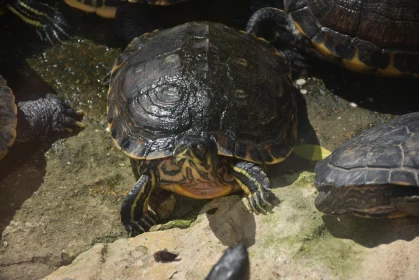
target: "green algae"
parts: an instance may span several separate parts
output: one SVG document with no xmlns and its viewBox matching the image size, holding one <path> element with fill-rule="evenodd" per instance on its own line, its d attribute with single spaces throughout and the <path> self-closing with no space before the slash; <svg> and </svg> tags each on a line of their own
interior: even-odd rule
<svg viewBox="0 0 419 280">
<path fill-rule="evenodd" d="M 272 213 L 267 215 L 262 218 L 262 222 L 272 226 L 272 230 L 265 233 L 257 242 L 263 249 L 272 252 L 286 252 L 292 257 L 292 261 L 297 264 L 315 268 L 321 266 L 326 268 L 332 272 L 337 278 L 344 278 L 350 274 L 361 260 L 354 257 L 361 251 L 352 240 L 339 239 L 334 237 L 328 230 L 323 222 L 322 218 L 323 214 L 317 211 L 314 206 L 314 199 L 317 192 L 313 185 L 315 174 L 308 172 L 302 172 L 297 180 L 291 185 L 287 187 L 274 190 L 274 194 L 281 199 L 282 203 L 276 207 Z M 257 258 L 257 253 L 250 256 Z"/>
</svg>

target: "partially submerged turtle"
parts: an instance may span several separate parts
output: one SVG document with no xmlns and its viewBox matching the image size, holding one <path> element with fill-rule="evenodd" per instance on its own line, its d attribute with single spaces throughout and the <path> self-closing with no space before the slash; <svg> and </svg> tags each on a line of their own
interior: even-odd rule
<svg viewBox="0 0 419 280">
<path fill-rule="evenodd" d="M 314 54 L 318 57 L 335 63 L 353 71 L 386 76 L 419 76 L 419 1 L 405 0 L 368 0 L 346 1 L 324 0 L 284 0 L 285 10 L 273 8 L 263 8 L 254 13 L 248 23 L 246 31 L 259 34 L 268 28 L 276 29 L 279 42 L 289 56 L 290 63 L 300 56 L 295 54 L 300 51 Z"/>
<path fill-rule="evenodd" d="M 133 40 L 117 60 L 112 71 L 108 99 L 108 121 L 114 144 L 133 160 L 141 176 L 124 200 L 121 209 L 121 219 L 127 231 L 133 235 L 144 232 L 157 221 L 155 214 L 148 210 L 148 201 L 151 193 L 156 186 L 196 199 L 210 199 L 224 196 L 241 189 L 249 196 L 251 208 L 257 213 L 266 211 L 271 184 L 259 164 L 274 164 L 283 161 L 292 151 L 296 141 L 297 124 L 294 91 L 289 75 L 289 70 L 279 53 L 264 40 L 217 23 L 201 22 L 190 22 L 173 28 L 146 34 Z"/>
<path fill-rule="evenodd" d="M 62 42 L 65 38 L 69 38 L 68 29 L 69 27 L 63 15 L 55 9 L 47 4 L 36 0 L 0 0 L 0 14 L 2 14 L 2 10 L 9 10 L 26 23 L 35 27 L 39 37 L 44 41 L 48 41 L 53 44 L 57 41 Z"/>
<path fill-rule="evenodd" d="M 418 152 L 419 146 L 419 112 L 404 115 L 362 133 L 344 144 L 337 149 L 328 157 L 318 162 L 315 168 L 316 177 L 315 184 L 320 193 L 315 201 L 315 205 L 319 211 L 330 214 L 337 214 L 348 213 L 365 217 L 397 217 L 409 215 L 419 216 L 419 156 Z"/>
<path fill-rule="evenodd" d="M 0 74 L 0 161 L 8 152 L 10 147 L 17 142 L 24 142 L 32 140 L 40 140 L 44 139 L 52 133 L 64 131 L 72 131 L 73 128 L 80 127 L 84 127 L 84 124 L 78 121 L 83 115 L 83 111 L 75 111 L 69 107 L 66 103 L 53 94 L 47 94 L 44 98 L 40 98 L 36 100 L 16 102 L 12 90 L 8 87 L 5 79 Z"/>
</svg>

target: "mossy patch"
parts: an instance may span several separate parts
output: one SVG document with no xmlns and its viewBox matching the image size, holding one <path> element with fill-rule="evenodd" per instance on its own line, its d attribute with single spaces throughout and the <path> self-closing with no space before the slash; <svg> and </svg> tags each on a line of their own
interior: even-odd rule
<svg viewBox="0 0 419 280">
<path fill-rule="evenodd" d="M 314 188 L 313 183 L 315 177 L 313 173 L 307 172 L 302 172 L 297 180 L 291 185 L 287 187 L 274 190 L 275 195 L 281 199 L 281 203 L 273 209 L 273 212 L 261 218 L 262 222 L 268 225 L 269 231 L 264 231 L 261 238 L 257 242 L 267 253 L 273 256 L 279 252 L 283 252 L 287 256 L 296 264 L 313 267 L 313 268 L 322 267 L 328 270 L 337 277 L 342 278 L 355 268 L 360 259 L 354 257 L 360 249 L 354 247 L 355 243 L 351 240 L 339 239 L 330 234 L 322 220 L 323 214 L 317 211 L 314 205 L 314 199 L 317 192 Z M 252 253 L 251 257 L 257 258 L 256 254 Z"/>
<path fill-rule="evenodd" d="M 152 228 L 152 231 L 157 231 L 166 230 L 174 228 L 180 228 L 182 229 L 189 228 L 191 224 L 196 220 L 194 219 L 186 220 L 182 220 L 178 219 L 180 220 L 173 220 L 168 222 L 164 224 L 158 225 Z"/>
</svg>

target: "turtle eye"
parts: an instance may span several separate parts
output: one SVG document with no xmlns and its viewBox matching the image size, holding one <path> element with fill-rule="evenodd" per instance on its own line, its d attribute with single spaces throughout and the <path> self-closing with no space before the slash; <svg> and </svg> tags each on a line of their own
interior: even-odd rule
<svg viewBox="0 0 419 280">
<path fill-rule="evenodd" d="M 204 144 L 199 143 L 199 144 L 196 145 L 196 147 L 197 151 L 201 154 L 204 154 L 206 152 L 206 148 Z"/>
<path fill-rule="evenodd" d="M 176 150 L 180 151 L 184 151 L 187 147 L 188 146 L 184 143 L 179 143 L 176 148 Z"/>
</svg>

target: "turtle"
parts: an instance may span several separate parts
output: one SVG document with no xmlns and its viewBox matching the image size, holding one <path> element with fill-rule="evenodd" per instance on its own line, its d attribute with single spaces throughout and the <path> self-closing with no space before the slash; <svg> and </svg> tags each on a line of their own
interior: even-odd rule
<svg viewBox="0 0 419 280">
<path fill-rule="evenodd" d="M 141 3 L 158 6 L 168 6 L 176 4 L 181 2 L 190 1 L 188 0 L 104 0 L 100 1 L 78 0 L 65 0 L 64 2 L 70 6 L 88 13 L 94 13 L 101 17 L 106 18 L 112 19 L 116 18 L 117 14 L 118 4 L 121 3 Z"/>
<path fill-rule="evenodd" d="M 269 37 L 278 43 L 279 48 L 288 56 L 288 60 L 296 69 L 301 65 L 307 65 L 305 59 L 308 54 L 318 58 L 332 62 L 352 71 L 388 77 L 419 77 L 419 1 L 411 0 L 357 0 L 353 1 L 337 0 L 284 0 L 284 10 L 271 7 L 262 8 L 252 15 L 247 24 L 246 31 L 254 33 L 260 36 Z"/>
<path fill-rule="evenodd" d="M 394 118 L 390 121 L 363 132 L 345 143 L 333 151 L 331 155 L 317 163 L 314 170 L 316 175 L 315 184 L 319 192 L 315 200 L 315 205 L 318 210 L 327 214 L 349 214 L 369 218 L 396 218 L 408 215 L 419 216 L 419 156 L 417 152 L 419 145 L 419 111 Z"/>
<path fill-rule="evenodd" d="M 211 199 L 227 195 L 243 189 L 249 199 L 251 209 L 257 214 L 266 213 L 269 206 L 270 182 L 263 169 L 264 165 L 282 162 L 291 153 L 296 142 L 297 126 L 295 91 L 290 76 L 289 69 L 280 53 L 263 39 L 220 23 L 203 21 L 186 23 L 172 28 L 145 34 L 134 39 L 116 60 L 112 70 L 108 95 L 108 124 L 115 146 L 132 159 L 132 163 L 139 174 L 139 179 L 123 200 L 120 213 L 122 223 L 131 236 L 142 233 L 158 222 L 158 218 L 152 210 L 148 210 L 148 202 L 151 193 L 156 186 L 195 199 Z"/>
<path fill-rule="evenodd" d="M 249 272 L 250 268 L 248 252 L 244 244 L 241 243 L 237 245 L 226 249 L 223 255 L 220 259 L 212 268 L 210 272 L 204 280 L 240 280 L 249 279 Z"/>
<path fill-rule="evenodd" d="M 6 10 L 10 11 L 26 23 L 36 28 L 36 31 L 41 40 L 48 41 L 52 44 L 59 42 L 63 42 L 64 38 L 70 38 L 69 31 L 69 26 L 64 16 L 57 10 L 45 3 L 35 0 L 0 0 L 0 15 Z"/>
<path fill-rule="evenodd" d="M 12 145 L 29 141 L 44 140 L 52 133 L 65 131 L 72 132 L 74 128 L 78 127 L 83 128 L 84 124 L 78 120 L 84 115 L 83 111 L 76 111 L 70 107 L 67 103 L 55 95 L 50 93 L 47 94 L 43 97 L 33 100 L 16 102 L 15 97 L 12 91 L 7 85 L 6 81 L 0 74 L 0 161 L 5 157 Z"/>
<path fill-rule="evenodd" d="M 190 0 L 106 0 L 100 1 L 78 0 L 65 0 L 65 3 L 71 7 L 88 13 L 94 13 L 101 17 L 109 19 L 115 19 L 113 29 L 113 34 L 117 41 L 122 41 L 124 46 L 125 46 L 136 37 L 156 29 L 160 29 L 164 28 L 165 16 L 160 14 L 156 8 L 161 7 L 166 7 L 185 2 Z"/>
</svg>

